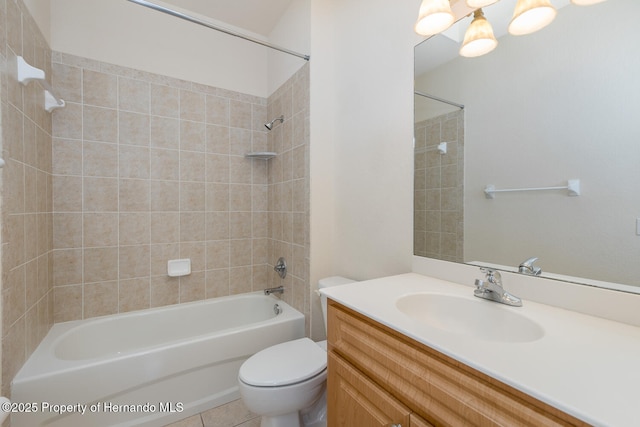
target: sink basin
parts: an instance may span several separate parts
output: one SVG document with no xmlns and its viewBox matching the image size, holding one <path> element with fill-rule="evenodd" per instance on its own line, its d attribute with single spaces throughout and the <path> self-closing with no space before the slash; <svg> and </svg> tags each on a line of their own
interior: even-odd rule
<svg viewBox="0 0 640 427">
<path fill-rule="evenodd" d="M 544 337 L 544 329 L 535 322 L 515 312 L 518 308 L 509 308 L 498 303 L 480 299 L 432 293 L 417 293 L 400 297 L 396 302 L 396 307 L 407 316 L 412 319 L 438 329 L 453 333 L 467 335 L 486 340 L 513 343 L 521 343 L 534 341 Z"/>
</svg>

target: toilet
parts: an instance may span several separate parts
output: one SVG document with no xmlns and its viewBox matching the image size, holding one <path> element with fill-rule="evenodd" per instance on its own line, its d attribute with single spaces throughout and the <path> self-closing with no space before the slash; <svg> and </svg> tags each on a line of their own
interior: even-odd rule
<svg viewBox="0 0 640 427">
<path fill-rule="evenodd" d="M 239 371 L 238 380 L 240 393 L 247 408 L 254 413 L 261 416 L 261 427 L 326 427 L 326 403 L 327 349 L 326 341 L 315 342 L 306 337 L 271 346 L 255 354 L 245 361 Z M 319 280 L 319 289 L 346 284 L 354 281 L 343 277 L 335 276 Z M 326 297 L 321 296 L 322 309 L 326 331 L 326 320 L 327 304 Z"/>
</svg>

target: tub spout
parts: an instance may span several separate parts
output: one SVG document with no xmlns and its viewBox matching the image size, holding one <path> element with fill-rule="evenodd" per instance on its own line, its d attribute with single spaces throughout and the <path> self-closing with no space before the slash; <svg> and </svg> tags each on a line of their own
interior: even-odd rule
<svg viewBox="0 0 640 427">
<path fill-rule="evenodd" d="M 272 293 L 276 293 L 283 294 L 284 292 L 284 287 L 282 286 L 278 286 L 280 287 L 269 288 L 265 289 L 264 292 L 265 295 L 271 295 Z"/>
</svg>

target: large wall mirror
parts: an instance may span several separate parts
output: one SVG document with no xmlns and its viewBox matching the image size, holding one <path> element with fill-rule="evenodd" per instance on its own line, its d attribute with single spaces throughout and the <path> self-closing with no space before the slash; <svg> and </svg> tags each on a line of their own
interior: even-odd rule
<svg viewBox="0 0 640 427">
<path fill-rule="evenodd" d="M 551 0 L 558 9 L 556 20 L 537 33 L 521 36 L 505 34 L 516 0 L 503 0 L 483 10 L 500 42 L 495 50 L 478 58 L 463 58 L 458 55 L 461 39 L 472 18 L 466 16 L 446 32 L 429 38 L 415 48 L 415 205 L 414 254 L 476 265 L 490 265 L 514 271 L 526 259 L 537 256 L 536 267 L 542 268 L 542 276 L 640 293 L 640 55 L 638 51 L 640 6 L 639 0 L 610 0 L 590 6 L 576 6 L 567 1 Z M 491 199 L 484 189 L 491 184 L 496 189 L 541 189 L 534 191 L 495 192 Z M 570 182 L 579 182 L 579 194 L 566 188 Z"/>
</svg>

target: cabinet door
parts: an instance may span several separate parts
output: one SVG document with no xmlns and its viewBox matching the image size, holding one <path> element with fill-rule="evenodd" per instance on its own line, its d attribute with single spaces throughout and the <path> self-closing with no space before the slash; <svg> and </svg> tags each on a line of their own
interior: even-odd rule
<svg viewBox="0 0 640 427">
<path fill-rule="evenodd" d="M 410 417 L 410 427 L 434 427 L 433 425 L 427 422 L 427 421 L 415 414 L 411 414 Z"/>
<path fill-rule="evenodd" d="M 327 382 L 328 427 L 348 427 L 361 426 L 374 427 L 409 426 L 410 410 L 403 405 L 340 357 L 330 352 L 328 356 L 328 377 Z"/>
</svg>

